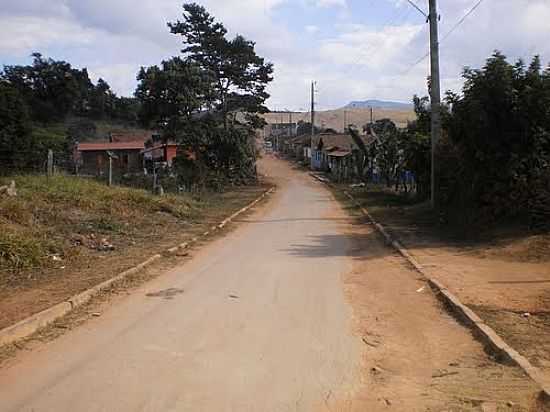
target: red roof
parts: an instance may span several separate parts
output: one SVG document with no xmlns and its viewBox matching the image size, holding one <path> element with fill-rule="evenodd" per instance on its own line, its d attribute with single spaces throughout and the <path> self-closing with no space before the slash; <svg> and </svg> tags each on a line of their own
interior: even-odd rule
<svg viewBox="0 0 550 412">
<path fill-rule="evenodd" d="M 144 150 L 144 141 L 131 141 L 129 142 L 106 142 L 96 143 L 98 142 L 90 143 L 79 143 L 77 150 L 80 151 L 95 151 L 118 150 Z"/>
</svg>

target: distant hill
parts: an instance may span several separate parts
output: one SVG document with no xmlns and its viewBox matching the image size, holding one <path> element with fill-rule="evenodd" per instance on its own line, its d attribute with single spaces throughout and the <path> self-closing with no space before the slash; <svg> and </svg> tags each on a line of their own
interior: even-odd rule
<svg viewBox="0 0 550 412">
<path fill-rule="evenodd" d="M 399 102 L 387 101 L 373 99 L 369 100 L 361 101 L 353 101 L 348 104 L 343 108 L 368 108 L 370 107 L 383 109 L 402 110 L 410 110 L 414 107 L 412 104 Z"/>
<path fill-rule="evenodd" d="M 349 107 L 335 110 L 319 111 L 316 112 L 316 125 L 325 128 L 331 128 L 338 131 L 343 131 L 344 123 L 355 125 L 358 129 L 370 121 L 370 111 L 368 107 L 364 108 L 359 108 Z M 393 109 L 373 107 L 373 116 L 374 120 L 379 119 L 388 118 L 395 122 L 398 127 L 406 127 L 408 122 L 415 119 L 415 114 L 412 107 L 406 108 Z M 310 122 L 310 113 L 306 112 L 281 113 L 273 112 L 262 115 L 268 124 L 287 122 L 292 118 L 293 123 L 301 121 Z"/>
</svg>

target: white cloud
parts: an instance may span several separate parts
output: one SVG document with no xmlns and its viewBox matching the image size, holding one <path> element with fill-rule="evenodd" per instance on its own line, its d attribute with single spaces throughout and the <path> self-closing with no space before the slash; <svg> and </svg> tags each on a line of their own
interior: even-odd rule
<svg viewBox="0 0 550 412">
<path fill-rule="evenodd" d="M 31 52 L 58 43 L 62 43 L 68 45 L 80 46 L 92 44 L 97 37 L 98 33 L 94 30 L 84 29 L 76 23 L 66 20 L 53 17 L 42 18 L 38 17 L 9 16 L 5 17 L 0 16 L 0 25 L 5 33 L 10 33 L 0 37 L 0 54 L 13 54 L 18 56 L 27 55 Z"/>
<path fill-rule="evenodd" d="M 101 78 L 102 78 L 108 82 L 111 86 L 115 84 L 117 89 L 132 90 L 135 88 L 135 79 L 137 72 L 137 67 L 132 64 L 128 64 L 120 63 L 122 64 L 117 64 L 93 67 L 89 71 L 90 76 L 94 82 Z"/>
<path fill-rule="evenodd" d="M 339 64 L 361 64 L 370 68 L 381 67 L 399 54 L 403 52 L 404 47 L 408 45 L 421 31 L 423 26 L 404 25 L 402 26 L 386 27 L 379 31 L 375 31 L 367 27 L 355 25 L 352 29 L 341 34 L 335 38 L 326 40 L 320 47 L 319 52 L 322 59 Z"/>
<path fill-rule="evenodd" d="M 312 25 L 306 25 L 305 27 L 305 31 L 310 34 L 314 34 L 316 33 L 320 30 L 318 26 Z"/>
<path fill-rule="evenodd" d="M 427 59 L 411 68 L 412 64 L 425 54 L 428 48 L 428 32 L 424 19 L 403 0 L 376 0 L 384 12 L 376 19 L 357 13 L 359 0 L 198 0 L 234 34 L 239 33 L 255 41 L 258 53 L 275 64 L 275 80 L 270 87 L 273 97 L 270 102 L 281 107 L 307 108 L 309 83 L 312 79 L 319 80 L 319 100 L 322 107 L 339 106 L 353 99 L 384 98 L 408 100 L 413 93 L 426 94 Z M 168 32 L 166 22 L 181 18 L 182 0 L 18 0 L 0 0 L 0 62 L 8 64 L 36 50 L 79 66 L 87 66 L 94 77 L 103 76 L 119 94 L 131 94 L 135 86 L 135 76 L 139 66 L 155 64 L 178 53 L 182 41 Z M 520 57 L 528 58 L 537 52 L 547 59 L 550 55 L 550 0 L 499 0 L 482 4 L 441 46 L 443 89 L 460 87 L 460 73 L 463 66 L 480 67 L 494 49 L 500 49 L 513 60 Z M 472 0 L 440 1 L 441 31 L 442 38 L 473 4 Z M 327 14 L 333 14 L 334 18 L 327 23 Z"/>
<path fill-rule="evenodd" d="M 346 0 L 315 0 L 315 5 L 318 7 L 347 7 L 347 4 Z"/>
</svg>

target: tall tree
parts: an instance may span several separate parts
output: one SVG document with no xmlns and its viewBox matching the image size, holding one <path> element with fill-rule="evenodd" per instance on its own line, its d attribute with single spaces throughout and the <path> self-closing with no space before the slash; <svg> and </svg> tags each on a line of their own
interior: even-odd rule
<svg viewBox="0 0 550 412">
<path fill-rule="evenodd" d="M 264 102 L 269 96 L 265 89 L 272 78 L 272 65 L 256 54 L 254 43 L 239 35 L 230 40 L 226 38 L 227 30 L 208 13 L 204 7 L 192 3 L 183 5 L 183 20 L 168 24 L 171 32 L 182 37 L 184 45 L 181 56 L 162 62 L 161 66 L 143 67 L 138 75 L 139 84 L 135 94 L 141 103 L 140 118 L 144 124 L 155 125 L 163 130 L 165 138 L 177 139 L 182 149 L 176 162 L 179 176 L 184 180 L 184 186 L 211 184 L 218 186 L 221 181 L 241 182 L 255 176 L 255 150 L 254 131 L 266 123 L 258 114 L 267 112 Z"/>
<path fill-rule="evenodd" d="M 90 94 L 89 104 L 91 116 L 98 119 L 101 119 L 107 116 L 111 117 L 114 114 L 116 101 L 116 95 L 112 91 L 109 84 L 103 79 L 99 78 L 96 85 L 92 87 Z"/>
<path fill-rule="evenodd" d="M 266 90 L 267 85 L 272 79 L 273 66 L 255 53 L 255 42 L 247 40 L 239 34 L 231 40 L 226 39 L 227 30 L 208 13 L 204 7 L 194 3 L 184 4 L 183 20 L 168 24 L 172 34 L 182 35 L 184 46 L 182 52 L 186 60 L 195 63 L 202 69 L 214 77 L 214 92 L 209 97 L 209 107 L 221 111 L 224 128 L 227 129 L 230 114 L 240 112 L 246 113 L 246 121 L 255 126 L 263 124 L 256 113 L 266 113 L 267 109 L 263 104 L 269 96 Z"/>
</svg>

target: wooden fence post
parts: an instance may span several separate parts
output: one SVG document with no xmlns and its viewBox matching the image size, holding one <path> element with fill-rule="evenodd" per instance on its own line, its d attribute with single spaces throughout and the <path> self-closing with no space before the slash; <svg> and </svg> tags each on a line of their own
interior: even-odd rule
<svg viewBox="0 0 550 412">
<path fill-rule="evenodd" d="M 53 161 L 54 159 L 53 152 L 50 148 L 48 151 L 47 162 L 47 176 L 52 178 L 54 169 Z"/>
<path fill-rule="evenodd" d="M 109 156 L 109 167 L 108 182 L 108 186 L 112 186 L 112 181 L 113 173 L 112 175 L 113 169 L 113 164 L 112 166 L 113 160 L 112 156 Z"/>
</svg>

